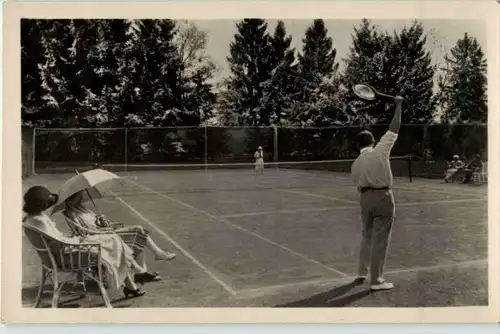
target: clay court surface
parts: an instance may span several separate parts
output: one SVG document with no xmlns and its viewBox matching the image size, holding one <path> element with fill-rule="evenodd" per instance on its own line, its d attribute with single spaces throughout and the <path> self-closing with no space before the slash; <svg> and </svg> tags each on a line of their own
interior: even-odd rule
<svg viewBox="0 0 500 334">
<path fill-rule="evenodd" d="M 149 253 L 149 270 L 161 272 L 163 280 L 145 285 L 146 296 L 124 300 L 121 291 L 109 291 L 114 307 L 356 307 L 397 307 L 476 306 L 488 304 L 487 235 L 487 186 L 443 184 L 438 180 L 414 179 L 412 183 L 404 179 L 398 180 L 394 187 L 397 211 L 386 268 L 386 278 L 397 285 L 393 291 L 370 293 L 367 284 L 355 287 L 350 284 L 355 274 L 361 228 L 357 193 L 347 177 L 326 172 L 269 170 L 262 176 L 247 170 L 231 171 L 135 171 L 123 173 L 123 185 L 114 187 L 108 197 L 96 201 L 99 210 L 111 220 L 146 227 L 160 246 L 178 254 L 178 258 L 170 263 L 155 262 Z M 40 269 L 38 257 L 24 237 L 23 248 L 23 303 L 29 307 L 34 300 Z M 44 184 L 55 192 L 71 174 L 35 175 L 23 183 L 24 190 L 35 184 Z M 92 294 L 83 299 L 77 299 L 69 293 L 61 298 L 61 307 L 90 307 L 103 306 L 100 296 Z M 60 214 L 54 218 L 62 229 L 68 230 Z M 47 307 L 50 303 L 50 294 L 42 301 Z"/>
</svg>

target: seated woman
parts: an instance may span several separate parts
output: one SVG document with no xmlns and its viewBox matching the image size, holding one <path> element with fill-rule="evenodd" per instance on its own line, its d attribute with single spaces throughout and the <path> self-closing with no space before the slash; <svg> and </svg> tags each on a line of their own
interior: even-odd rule
<svg viewBox="0 0 500 334">
<path fill-rule="evenodd" d="M 107 227 L 106 221 L 104 217 L 96 214 L 82 204 L 83 198 L 83 192 L 77 192 L 65 201 L 65 210 L 68 217 L 78 223 L 85 228 L 96 234 L 103 234 L 116 233 L 129 247 L 134 248 L 138 246 L 141 248 L 146 247 L 154 254 L 156 260 L 170 261 L 176 257 L 176 254 L 165 251 L 158 247 L 149 235 L 149 231 L 140 226 L 130 226 L 122 228 L 114 229 Z M 152 281 L 160 279 L 158 273 L 148 273 L 146 277 L 138 277 L 135 281 Z M 145 269 L 145 262 L 142 267 Z"/>
<path fill-rule="evenodd" d="M 131 275 L 134 273 L 143 273 L 143 269 L 134 259 L 132 255 L 132 251 L 118 236 L 111 234 L 107 234 L 91 235 L 79 237 L 67 237 L 61 231 L 57 229 L 56 225 L 44 211 L 56 204 L 58 198 L 58 194 L 53 194 L 46 188 L 42 186 L 33 186 L 24 194 L 24 205 L 23 210 L 26 214 L 22 223 L 40 231 L 52 237 L 57 240 L 68 243 L 99 243 L 101 246 L 101 253 L 103 265 L 106 269 L 106 276 L 112 288 L 119 289 L 122 285 L 125 297 L 131 295 L 135 297 L 144 295 L 146 293 L 140 290 L 136 285 Z"/>
<path fill-rule="evenodd" d="M 449 182 L 453 177 L 456 174 L 464 167 L 463 163 L 460 159 L 458 155 L 454 155 L 452 160 L 448 165 L 448 169 L 445 174 L 444 182 Z"/>
</svg>

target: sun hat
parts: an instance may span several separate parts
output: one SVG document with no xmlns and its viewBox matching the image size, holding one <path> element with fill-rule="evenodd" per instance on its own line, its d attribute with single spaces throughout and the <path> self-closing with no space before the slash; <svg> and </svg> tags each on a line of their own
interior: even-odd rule
<svg viewBox="0 0 500 334">
<path fill-rule="evenodd" d="M 46 210 L 58 202 L 58 195 L 50 192 L 50 190 L 43 186 L 33 186 L 25 193 L 23 198 L 24 202 L 23 211 L 29 214 L 38 213 L 42 212 Z"/>
<path fill-rule="evenodd" d="M 259 145 L 258 150 L 262 150 L 262 146 L 260 146 Z"/>
<path fill-rule="evenodd" d="M 458 155 L 454 155 L 453 158 L 454 159 L 459 159 L 459 156 Z"/>
</svg>

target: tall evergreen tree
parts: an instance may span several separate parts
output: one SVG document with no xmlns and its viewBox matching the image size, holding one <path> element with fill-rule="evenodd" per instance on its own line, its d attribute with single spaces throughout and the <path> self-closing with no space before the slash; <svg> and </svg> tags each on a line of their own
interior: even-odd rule
<svg viewBox="0 0 500 334">
<path fill-rule="evenodd" d="M 435 68 L 432 64 L 432 60 L 430 52 L 425 47 L 427 36 L 425 35 L 422 23 L 415 21 L 410 27 L 406 27 L 399 33 L 395 33 L 392 40 L 391 53 L 389 64 L 389 70 L 386 77 L 389 90 L 405 97 L 405 111 L 401 121 L 406 124 L 426 124 L 432 121 L 435 113 L 435 100 L 433 96 L 433 92 Z M 390 121 L 390 113 L 379 119 L 386 124 Z"/>
<path fill-rule="evenodd" d="M 228 92 L 224 94 L 225 100 L 222 105 L 230 107 L 231 109 L 223 112 L 228 115 L 227 119 L 236 124 L 253 126 L 258 125 L 269 125 L 271 121 L 271 112 L 262 102 L 264 96 L 265 82 L 271 78 L 273 68 L 269 56 L 271 49 L 271 37 L 267 32 L 267 21 L 260 19 L 245 19 L 237 24 L 238 33 L 234 35 L 234 40 L 230 45 L 230 55 L 227 59 L 229 63 L 231 72 L 231 77 L 227 80 L 225 90 Z"/>
<path fill-rule="evenodd" d="M 342 100 L 346 106 L 344 110 L 349 120 L 348 123 L 353 124 L 364 124 L 376 122 L 378 116 L 385 113 L 387 101 L 381 99 L 377 99 L 372 102 L 358 101 L 352 91 L 352 86 L 358 83 L 368 83 L 382 91 L 386 91 L 388 88 L 385 82 L 386 71 L 389 69 L 389 56 L 391 41 L 391 37 L 385 33 L 381 33 L 377 26 L 372 25 L 369 20 L 363 19 L 360 27 L 354 28 L 354 32 L 352 36 L 352 45 L 350 46 L 348 55 L 344 60 L 345 64 L 345 68 L 341 76 L 341 81 L 346 90 L 342 92 L 341 96 Z"/>
<path fill-rule="evenodd" d="M 139 118 L 145 124 L 155 126 L 174 126 L 179 124 L 180 120 L 179 114 L 182 109 L 181 101 L 182 93 L 182 85 L 180 81 L 182 69 L 177 49 L 174 43 L 175 27 L 175 22 L 167 19 L 163 20 L 146 19 L 137 21 L 137 38 L 136 42 L 139 49 L 134 61 L 138 63 L 139 81 L 135 85 L 139 92 L 136 111 Z"/>
<path fill-rule="evenodd" d="M 476 38 L 470 36 L 466 33 L 463 38 L 458 40 L 456 44 L 451 50 L 450 55 L 445 57 L 446 62 L 449 66 L 442 68 L 443 73 L 439 77 L 439 95 L 438 99 L 442 114 L 442 121 L 445 123 L 464 123 L 487 122 L 487 63 L 484 54 L 480 45 Z"/>
<path fill-rule="evenodd" d="M 331 37 L 328 37 L 328 31 L 323 20 L 321 19 L 316 19 L 310 27 L 306 31 L 303 43 L 302 53 L 298 55 L 299 63 L 299 70 L 301 75 L 311 81 L 317 83 L 321 82 L 326 77 L 330 77 L 334 74 L 338 67 L 337 62 L 335 64 L 336 50 L 333 46 L 333 41 Z"/>
<path fill-rule="evenodd" d="M 291 48 L 292 37 L 287 34 L 285 25 L 283 21 L 278 21 L 271 39 L 271 47 L 269 56 L 270 66 L 273 68 L 270 79 L 264 83 L 264 96 L 262 101 L 264 108 L 270 111 L 270 124 L 286 124 L 290 122 L 290 117 L 289 113 L 294 100 L 295 86 L 297 67 L 295 63 L 295 49 Z"/>
<path fill-rule="evenodd" d="M 293 114 L 293 123 L 303 126 L 328 126 L 337 120 L 338 116 L 339 108 L 335 94 L 338 88 L 339 83 L 336 77 L 338 65 L 335 61 L 337 51 L 333 46 L 333 41 L 331 37 L 328 37 L 328 31 L 323 20 L 317 19 L 313 23 L 306 31 L 303 43 L 302 53 L 299 54 L 298 75 L 295 81 L 296 89 L 299 93 L 296 97 L 298 103 L 295 104 Z"/>
</svg>

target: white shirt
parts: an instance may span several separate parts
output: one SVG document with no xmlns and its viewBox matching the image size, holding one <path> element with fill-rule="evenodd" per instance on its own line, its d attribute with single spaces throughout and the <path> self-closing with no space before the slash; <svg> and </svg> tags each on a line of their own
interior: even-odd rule
<svg viewBox="0 0 500 334">
<path fill-rule="evenodd" d="M 263 151 L 256 151 L 254 155 L 254 158 L 258 160 L 263 159 Z"/>
<path fill-rule="evenodd" d="M 79 243 L 81 238 L 75 237 L 67 237 L 57 228 L 55 223 L 46 213 L 41 213 L 37 215 L 28 215 L 24 218 L 23 224 L 29 226 L 38 230 L 59 241 L 67 243 Z"/>
<path fill-rule="evenodd" d="M 399 135 L 388 130 L 382 137 L 375 147 L 367 147 L 362 149 L 358 158 L 354 162 L 351 168 L 351 175 L 358 190 L 364 187 L 371 187 L 375 188 L 390 187 L 393 185 L 393 177 L 389 159 L 391 151 Z"/>
</svg>

